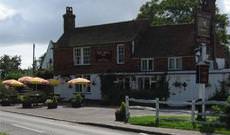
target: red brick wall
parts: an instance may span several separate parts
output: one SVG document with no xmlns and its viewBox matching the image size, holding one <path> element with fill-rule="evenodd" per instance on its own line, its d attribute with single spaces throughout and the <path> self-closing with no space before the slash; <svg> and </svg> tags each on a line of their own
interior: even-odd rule
<svg viewBox="0 0 230 135">
<path fill-rule="evenodd" d="M 105 46 L 97 47 L 91 47 L 91 65 L 75 66 L 74 67 L 73 58 L 73 48 L 55 48 L 54 51 L 54 68 L 55 74 L 68 75 L 72 74 L 91 73 L 102 73 L 131 72 L 140 72 L 140 59 L 138 58 L 133 58 L 131 51 L 131 45 L 127 43 L 125 46 L 125 64 L 117 64 L 116 55 L 116 45 Z M 154 71 L 157 72 L 163 72 L 168 71 L 168 58 L 166 57 L 163 57 L 159 58 L 154 58 Z M 183 70 L 195 70 L 195 58 L 191 56 L 192 57 L 184 57 L 182 58 Z M 111 56 L 110 59 L 103 60 L 99 61 L 97 57 L 97 53 L 98 49 L 100 51 L 104 51 L 111 52 Z"/>
<path fill-rule="evenodd" d="M 116 45 L 113 45 L 101 47 L 91 47 L 91 60 L 90 65 L 76 66 L 74 66 L 73 59 L 73 48 L 55 48 L 54 51 L 54 68 L 55 74 L 64 74 L 62 75 L 69 74 L 91 73 L 99 73 L 118 72 L 137 72 L 139 69 L 139 60 L 134 58 L 132 58 L 131 49 L 131 45 L 129 44 L 125 44 L 125 64 L 117 64 L 116 57 Z M 111 51 L 112 56 L 110 60 L 106 61 L 98 61 L 96 58 L 96 51 L 98 50 L 102 50 Z"/>
<path fill-rule="evenodd" d="M 163 72 L 168 71 L 168 58 L 166 57 L 163 57 L 159 58 L 154 58 L 154 71 L 157 72 Z M 195 58 L 192 56 L 185 56 L 187 57 L 182 57 L 182 70 L 195 70 Z"/>
<path fill-rule="evenodd" d="M 182 65 L 183 69 L 184 70 L 195 70 L 196 69 L 195 62 L 195 57 L 191 56 L 185 56 L 187 57 L 182 57 L 182 61 L 183 67 Z"/>
</svg>

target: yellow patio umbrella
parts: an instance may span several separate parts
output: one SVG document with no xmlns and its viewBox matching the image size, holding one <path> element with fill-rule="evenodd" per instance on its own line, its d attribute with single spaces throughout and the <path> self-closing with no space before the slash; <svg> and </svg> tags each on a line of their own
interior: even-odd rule
<svg viewBox="0 0 230 135">
<path fill-rule="evenodd" d="M 25 76 L 18 79 L 18 80 L 23 83 L 26 84 L 32 84 L 36 85 L 36 91 L 37 89 L 37 85 L 41 84 L 44 85 L 48 85 L 49 83 L 50 82 L 42 78 L 38 77 L 35 77 Z"/>
<path fill-rule="evenodd" d="M 21 82 L 25 84 L 30 84 L 33 77 L 27 76 L 26 76 L 19 78 L 18 81 Z"/>
<path fill-rule="evenodd" d="M 39 77 L 35 77 L 31 79 L 30 83 L 33 84 L 39 84 L 48 85 L 49 83 L 49 81 Z"/>
<path fill-rule="evenodd" d="M 23 87 L 24 85 L 24 84 L 16 80 L 12 79 L 8 80 L 6 80 L 2 82 L 2 84 L 7 85 L 13 87 Z"/>
<path fill-rule="evenodd" d="M 68 84 L 74 85 L 79 84 L 85 84 L 86 85 L 90 83 L 90 80 L 83 78 L 75 78 L 77 79 L 73 79 L 69 81 L 68 80 Z"/>
<path fill-rule="evenodd" d="M 55 86 L 59 85 L 60 84 L 60 80 L 52 79 L 50 79 L 48 80 L 50 85 Z"/>
</svg>

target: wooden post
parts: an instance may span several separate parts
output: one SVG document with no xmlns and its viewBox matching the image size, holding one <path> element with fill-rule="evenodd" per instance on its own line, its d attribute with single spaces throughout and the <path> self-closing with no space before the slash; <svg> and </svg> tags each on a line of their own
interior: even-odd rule
<svg viewBox="0 0 230 135">
<path fill-rule="evenodd" d="M 205 99 L 203 99 L 202 102 L 202 117 L 205 122 L 206 118 L 206 113 L 205 106 L 206 102 L 205 104 Z"/>
<path fill-rule="evenodd" d="M 195 100 L 192 100 L 192 112 L 191 117 L 193 128 L 195 127 Z"/>
<path fill-rule="evenodd" d="M 125 120 L 126 118 L 126 122 L 128 122 L 130 112 L 129 111 L 129 96 L 125 96 L 126 109 L 125 110 L 126 116 Z"/>
<path fill-rule="evenodd" d="M 156 115 L 155 122 L 156 126 L 159 126 L 159 98 L 156 98 L 155 102 L 156 106 Z"/>
</svg>

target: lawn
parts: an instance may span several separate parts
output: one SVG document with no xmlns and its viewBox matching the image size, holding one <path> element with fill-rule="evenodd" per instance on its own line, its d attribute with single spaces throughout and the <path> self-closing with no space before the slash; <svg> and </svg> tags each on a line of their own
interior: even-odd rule
<svg viewBox="0 0 230 135">
<path fill-rule="evenodd" d="M 8 134 L 1 132 L 0 131 L 0 135 L 8 135 Z"/>
<path fill-rule="evenodd" d="M 188 115 L 183 115 L 181 116 L 160 116 L 160 122 L 159 127 L 164 128 L 170 128 L 187 130 L 204 131 L 211 131 L 214 129 L 215 129 L 215 133 L 222 134 L 230 135 L 230 129 L 227 129 L 211 125 L 211 124 L 202 125 L 197 123 L 193 125 L 189 120 L 191 120 L 191 117 Z M 129 123 L 135 125 L 147 126 L 156 127 L 155 118 L 155 116 L 136 116 L 129 118 Z M 210 123 L 216 119 L 215 117 L 209 117 L 208 120 Z"/>
</svg>

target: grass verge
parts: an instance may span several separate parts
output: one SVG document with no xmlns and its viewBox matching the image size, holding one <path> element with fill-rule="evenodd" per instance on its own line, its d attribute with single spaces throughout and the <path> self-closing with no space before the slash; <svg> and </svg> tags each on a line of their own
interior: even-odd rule
<svg viewBox="0 0 230 135">
<path fill-rule="evenodd" d="M 212 122 L 216 120 L 216 117 L 208 117 L 207 120 L 210 123 L 206 124 L 202 125 L 203 124 L 196 123 L 193 125 L 190 121 L 191 117 L 188 115 L 184 115 L 180 116 L 160 116 L 160 123 L 158 127 L 165 128 L 180 129 L 187 130 L 191 130 L 205 132 L 214 132 L 219 134 L 223 134 L 230 135 L 230 129 L 226 129 L 222 127 L 218 126 L 212 124 Z M 135 116 L 130 118 L 129 119 L 128 123 L 135 125 L 148 126 L 152 127 L 156 127 L 155 118 L 155 116 Z"/>
<path fill-rule="evenodd" d="M 0 131 L 0 135 L 8 135 L 8 134 L 1 132 Z"/>
</svg>

